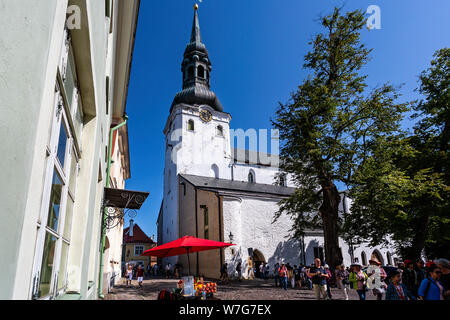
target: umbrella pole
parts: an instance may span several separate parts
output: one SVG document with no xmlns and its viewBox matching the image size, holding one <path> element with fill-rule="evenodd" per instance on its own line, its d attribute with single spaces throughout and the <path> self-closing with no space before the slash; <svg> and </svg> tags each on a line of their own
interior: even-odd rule
<svg viewBox="0 0 450 320">
<path fill-rule="evenodd" d="M 190 263 L 189 252 L 189 248 L 186 248 L 187 252 L 188 263 L 189 271 L 189 272 L 188 276 L 190 276 Z"/>
</svg>

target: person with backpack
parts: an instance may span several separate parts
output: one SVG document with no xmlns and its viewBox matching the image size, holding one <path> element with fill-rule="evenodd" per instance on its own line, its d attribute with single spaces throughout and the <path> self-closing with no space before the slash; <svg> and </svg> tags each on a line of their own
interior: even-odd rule
<svg viewBox="0 0 450 320">
<path fill-rule="evenodd" d="M 436 265 L 429 266 L 429 277 L 423 280 L 418 290 L 418 295 L 420 300 L 444 300 L 444 295 L 445 289 L 442 283 L 439 281 L 442 273 L 440 268 Z"/>
<path fill-rule="evenodd" d="M 283 288 L 286 290 L 287 290 L 288 272 L 288 270 L 283 261 L 278 271 L 280 279 L 281 279 L 281 288 Z"/>
<path fill-rule="evenodd" d="M 386 293 L 385 300 L 417 300 L 416 298 L 401 281 L 401 274 L 399 271 L 395 270 L 390 273 L 390 283 L 386 289 Z"/>
<path fill-rule="evenodd" d="M 355 263 L 351 265 L 351 266 L 353 270 L 350 274 L 349 279 L 350 283 L 352 283 L 352 287 L 356 290 L 361 301 L 366 299 L 367 281 L 368 277 L 366 273 L 362 271 L 362 267 L 359 263 Z"/>
<path fill-rule="evenodd" d="M 325 270 L 321 265 L 321 261 L 318 257 L 314 261 L 314 266 L 311 267 L 307 273 L 308 274 L 306 275 L 312 279 L 312 283 L 315 294 L 317 300 L 321 300 L 321 299 L 325 300 L 327 296 L 327 285 L 326 278 L 328 278 L 328 275 Z"/>
<path fill-rule="evenodd" d="M 345 300 L 349 300 L 348 293 L 348 288 L 350 283 L 348 279 L 349 277 L 349 272 L 346 270 L 344 265 L 343 264 L 339 266 L 338 265 L 335 272 L 337 284 L 338 289 L 343 290 L 345 298 Z"/>
</svg>

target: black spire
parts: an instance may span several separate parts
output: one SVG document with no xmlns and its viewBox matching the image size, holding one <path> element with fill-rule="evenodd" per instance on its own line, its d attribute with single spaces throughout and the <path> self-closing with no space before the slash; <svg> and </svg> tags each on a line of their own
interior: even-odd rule
<svg viewBox="0 0 450 320">
<path fill-rule="evenodd" d="M 183 82 L 183 91 L 179 92 L 175 97 L 172 106 L 182 103 L 193 105 L 208 105 L 217 111 L 223 111 L 223 108 L 215 93 L 210 90 L 210 73 L 212 69 L 208 53 L 206 47 L 201 41 L 200 26 L 197 11 L 198 7 L 197 5 L 193 7 L 195 11 L 190 41 L 190 42 L 186 47 L 182 64 Z"/>
</svg>

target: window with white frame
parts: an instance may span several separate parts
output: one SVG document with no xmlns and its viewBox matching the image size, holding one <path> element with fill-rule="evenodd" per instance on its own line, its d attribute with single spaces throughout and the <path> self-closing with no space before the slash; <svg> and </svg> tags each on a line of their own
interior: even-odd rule
<svg viewBox="0 0 450 320">
<path fill-rule="evenodd" d="M 135 245 L 134 248 L 135 252 L 135 256 L 140 256 L 144 251 L 144 246 L 142 245 Z"/>
<path fill-rule="evenodd" d="M 56 88 L 51 135 L 47 148 L 48 153 L 45 182 L 43 192 L 40 218 L 37 225 L 38 231 L 35 257 L 33 282 L 31 295 L 33 299 L 52 299 L 64 292 L 67 286 L 67 273 L 68 255 L 70 246 L 73 212 L 75 201 L 75 193 L 79 164 L 78 145 L 83 126 L 83 118 L 78 96 L 77 82 L 75 72 L 75 62 L 71 52 L 69 31 L 65 29 L 65 34 L 70 44 L 63 46 L 67 49 L 62 52 L 62 64 L 59 70 Z"/>
</svg>

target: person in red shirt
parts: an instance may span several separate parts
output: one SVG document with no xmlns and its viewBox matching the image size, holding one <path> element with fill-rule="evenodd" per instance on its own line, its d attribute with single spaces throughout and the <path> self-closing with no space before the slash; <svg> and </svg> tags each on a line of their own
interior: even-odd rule
<svg viewBox="0 0 450 320">
<path fill-rule="evenodd" d="M 136 273 L 137 278 L 139 286 L 139 288 L 142 288 L 143 279 L 144 275 L 144 268 L 143 270 L 142 265 L 139 265 L 137 270 Z"/>
</svg>

